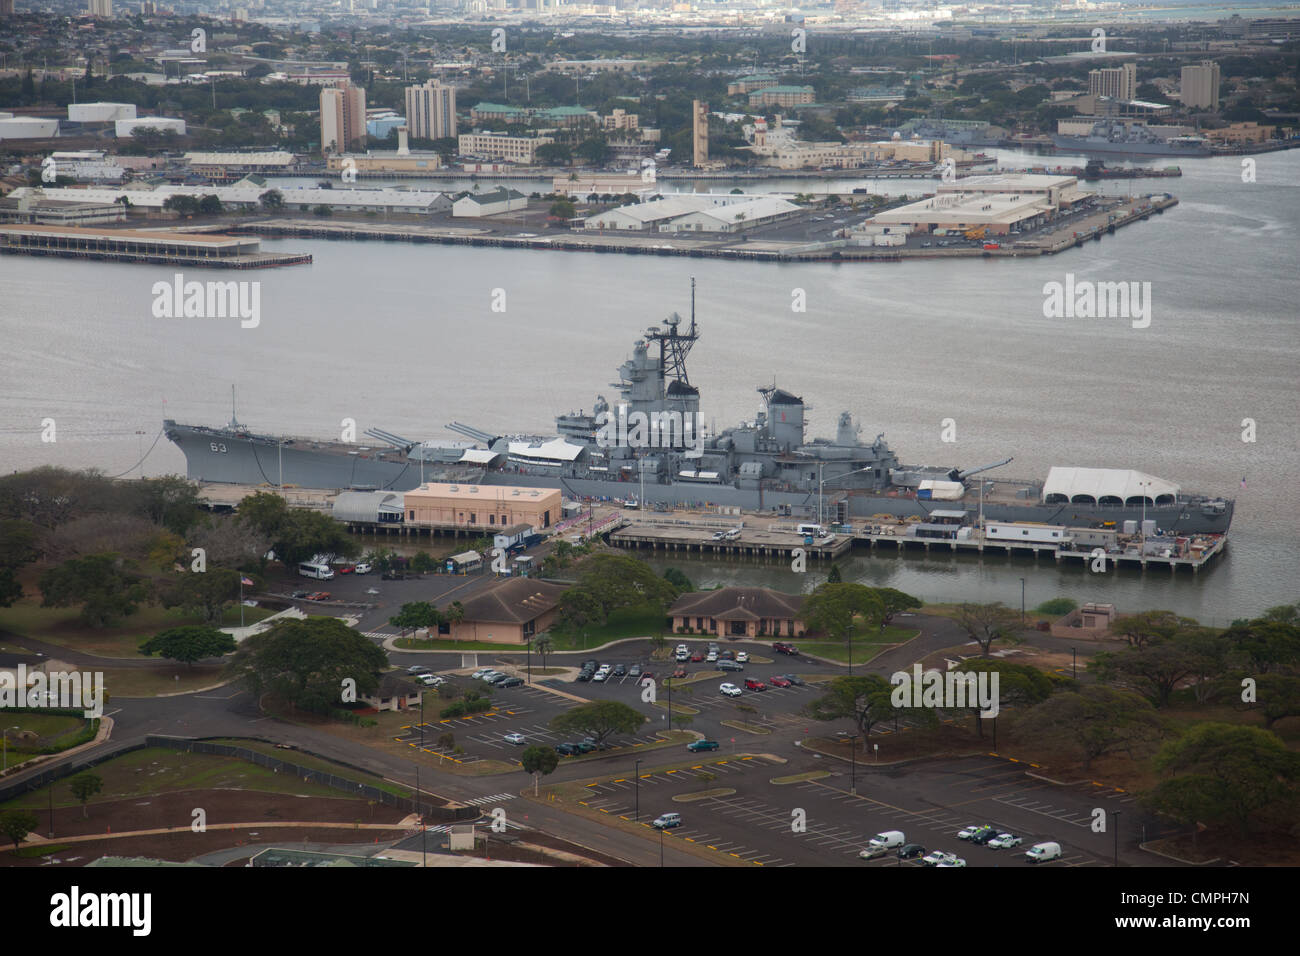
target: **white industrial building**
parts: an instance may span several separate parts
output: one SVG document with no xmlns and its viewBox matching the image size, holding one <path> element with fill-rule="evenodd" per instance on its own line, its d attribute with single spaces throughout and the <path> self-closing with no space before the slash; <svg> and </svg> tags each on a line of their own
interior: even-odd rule
<svg viewBox="0 0 1300 956">
<path fill-rule="evenodd" d="M 695 211 L 660 224 L 657 230 L 661 232 L 686 233 L 704 232 L 737 233 L 757 226 L 770 224 L 794 217 L 802 212 L 802 207 L 783 199 L 769 196 Z"/>
<path fill-rule="evenodd" d="M 0 118 L 0 140 L 21 139 L 34 139 L 51 138 L 57 136 L 59 131 L 59 120 L 34 117 L 8 117 Z"/>
<path fill-rule="evenodd" d="M 640 203 L 628 204 L 596 214 L 584 220 L 582 227 L 590 230 L 631 231 L 653 231 L 674 220 L 693 213 L 717 209 L 724 206 L 735 206 L 754 202 L 754 197 L 741 194 L 671 194 Z"/>
<path fill-rule="evenodd" d="M 444 192 L 410 191 L 393 188 L 362 189 L 281 188 L 244 180 L 229 186 L 150 186 L 133 184 L 121 187 L 56 188 L 18 187 L 10 196 L 33 195 L 48 199 L 111 203 L 125 196 L 133 207 L 160 212 L 168 199 L 177 194 L 197 198 L 215 194 L 225 207 L 259 209 L 261 196 L 273 188 L 280 192 L 287 210 L 310 211 L 318 206 L 327 206 L 334 211 L 397 213 L 427 215 L 448 211 L 452 202 Z"/>
<path fill-rule="evenodd" d="M 93 102 L 91 103 L 74 103 L 68 105 L 68 120 L 72 122 L 87 123 L 101 123 L 114 122 L 118 120 L 131 120 L 137 118 L 136 105 L 127 103 Z"/>
<path fill-rule="evenodd" d="M 526 209 L 528 200 L 525 195 L 517 191 L 502 187 L 489 192 L 477 194 L 471 193 L 460 193 L 451 205 L 453 217 L 477 218 Z"/>
<path fill-rule="evenodd" d="M 137 130 L 151 128 L 164 132 L 171 131 L 180 136 L 186 135 L 186 124 L 184 120 L 176 118 L 158 117 L 148 117 L 133 119 L 124 119 L 115 121 L 115 135 L 120 138 L 134 135 Z"/>
<path fill-rule="evenodd" d="M 1039 174 L 1001 174 L 969 177 L 938 185 L 935 196 L 902 207 L 877 213 L 860 231 L 865 233 L 878 232 L 883 228 L 894 228 L 906 232 L 931 232 L 937 230 L 965 230 L 983 227 L 988 235 L 1003 235 L 1041 225 L 1062 211 L 1093 198 L 1094 194 L 1078 189 L 1077 177 Z"/>
</svg>

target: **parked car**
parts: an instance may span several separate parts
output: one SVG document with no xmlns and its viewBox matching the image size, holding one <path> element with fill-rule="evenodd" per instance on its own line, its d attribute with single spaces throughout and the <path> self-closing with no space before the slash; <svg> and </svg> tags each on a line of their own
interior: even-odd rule
<svg viewBox="0 0 1300 956">
<path fill-rule="evenodd" d="M 982 829 L 970 838 L 971 843 L 977 845 L 985 845 L 999 835 L 999 831 L 994 828 L 990 827 L 986 829 Z"/>
<path fill-rule="evenodd" d="M 592 682 L 603 682 L 607 680 L 611 672 L 609 665 L 602 665 L 595 673 L 592 678 Z"/>
<path fill-rule="evenodd" d="M 633 664 L 628 670 L 627 674 L 631 677 L 640 677 L 642 673 L 642 666 L 639 664 Z"/>
<path fill-rule="evenodd" d="M 690 654 L 688 651 L 678 650 L 674 656 L 675 661 L 679 663 L 684 663 L 690 660 Z"/>
<path fill-rule="evenodd" d="M 1051 842 L 1044 842 L 1032 846 L 1025 854 L 1027 860 L 1032 863 L 1044 862 L 1061 857 L 1061 848 L 1059 843 Z"/>
<path fill-rule="evenodd" d="M 785 688 L 792 686 L 791 681 L 781 675 L 777 675 L 768 679 L 768 683 L 774 687 Z"/>
<path fill-rule="evenodd" d="M 331 599 L 331 593 L 326 591 L 318 591 L 310 594 L 307 599 L 314 601 L 327 601 Z"/>
<path fill-rule="evenodd" d="M 497 686 L 508 679 L 508 675 L 498 673 L 494 673 L 485 677 L 484 681 L 489 684 Z"/>
<path fill-rule="evenodd" d="M 370 574 L 373 569 L 372 565 L 368 563 L 362 562 L 356 565 L 354 569 L 354 573 L 359 574 Z"/>
<path fill-rule="evenodd" d="M 689 660 L 694 663 L 698 663 L 704 661 L 705 653 L 697 649 L 691 653 Z"/>
<path fill-rule="evenodd" d="M 449 682 L 446 677 L 439 675 L 422 675 L 423 682 L 429 686 L 441 686 Z"/>
<path fill-rule="evenodd" d="M 988 841 L 987 846 L 992 849 L 1009 848 L 1019 846 L 1022 842 L 1022 838 L 1009 833 L 1002 833 Z"/>
<path fill-rule="evenodd" d="M 734 660 L 721 660 L 717 662 L 717 669 L 724 671 L 744 671 L 744 665 Z"/>
<path fill-rule="evenodd" d="M 342 574 L 352 574 L 355 570 L 355 565 L 348 564 L 342 566 L 337 569 L 337 573 Z"/>
<path fill-rule="evenodd" d="M 576 679 L 580 682 L 586 682 L 591 681 L 594 675 L 594 672 L 589 670 L 584 669 L 579 672 Z"/>
<path fill-rule="evenodd" d="M 577 749 L 579 754 L 584 754 L 592 752 L 598 749 L 597 744 L 590 740 L 584 740 L 574 745 Z"/>
<path fill-rule="evenodd" d="M 776 642 L 772 645 L 775 652 L 791 656 L 798 656 L 798 649 L 793 645 L 781 642 Z"/>
<path fill-rule="evenodd" d="M 589 659 L 589 660 L 582 662 L 581 668 L 590 670 L 594 672 L 599 666 L 599 662 L 595 659 Z"/>
<path fill-rule="evenodd" d="M 682 824 L 682 819 L 680 813 L 665 813 L 656 818 L 652 823 L 652 826 L 658 829 L 669 829 L 677 827 Z"/>
<path fill-rule="evenodd" d="M 911 859 L 919 856 L 923 856 L 927 853 L 925 849 L 921 844 L 910 843 L 898 848 L 897 855 L 899 859 Z"/>
<path fill-rule="evenodd" d="M 639 683 L 639 686 L 646 686 L 651 683 L 654 676 L 654 672 L 647 670 L 642 673 Z"/>
<path fill-rule="evenodd" d="M 681 679 L 687 677 L 688 673 L 687 668 L 683 667 L 676 667 L 670 676 L 675 679 Z"/>
<path fill-rule="evenodd" d="M 951 858 L 940 862 L 935 866 L 938 868 L 943 868 L 966 867 L 967 863 L 964 859 L 953 856 Z"/>
<path fill-rule="evenodd" d="M 474 679 L 481 679 L 484 675 L 494 672 L 489 668 L 480 668 L 472 673 L 471 676 Z"/>
<path fill-rule="evenodd" d="M 579 751 L 576 745 L 571 743 L 561 743 L 554 746 L 557 753 L 563 756 L 574 756 L 578 755 Z"/>
<path fill-rule="evenodd" d="M 516 733 L 509 733 L 504 735 L 503 739 L 507 742 L 516 745 L 522 745 L 526 743 L 526 739 L 522 734 Z"/>
<path fill-rule="evenodd" d="M 953 854 L 936 850 L 926 856 L 922 860 L 923 864 L 929 866 L 937 866 L 943 863 L 954 861 L 958 858 Z"/>
<path fill-rule="evenodd" d="M 971 840 L 975 835 L 984 831 L 993 829 L 990 825 L 970 825 L 959 831 L 956 835 L 958 839 L 965 840 Z"/>
<path fill-rule="evenodd" d="M 717 741 L 705 740 L 702 739 L 691 742 L 687 746 L 688 751 L 694 752 L 715 751 L 719 749 L 720 745 Z"/>
<path fill-rule="evenodd" d="M 744 651 L 740 651 L 735 655 L 735 659 L 737 662 L 744 663 L 748 662 L 750 656 Z"/>
<path fill-rule="evenodd" d="M 503 679 L 493 682 L 499 688 L 510 688 L 520 686 L 525 683 L 524 679 L 516 676 L 508 676 Z"/>
<path fill-rule="evenodd" d="M 715 650 L 710 650 L 706 655 L 705 660 L 710 663 L 718 661 L 719 656 L 718 652 Z"/>
<path fill-rule="evenodd" d="M 735 660 L 735 652 L 729 649 L 720 651 L 719 656 L 720 660 Z"/>
<path fill-rule="evenodd" d="M 304 599 L 308 597 L 311 592 L 304 591 L 298 590 L 300 591 L 293 591 L 291 597 L 294 599 Z"/>
<path fill-rule="evenodd" d="M 767 688 L 766 684 L 755 678 L 745 679 L 744 684 L 745 688 L 752 691 L 765 691 Z"/>
<path fill-rule="evenodd" d="M 905 834 L 901 831 L 884 831 L 872 837 L 868 842 L 869 846 L 881 846 L 887 849 L 891 849 L 902 846 L 906 843 Z"/>
<path fill-rule="evenodd" d="M 438 682 L 434 676 L 430 674 L 420 674 L 416 676 L 417 683 L 418 682 L 425 686 L 437 686 Z"/>
<path fill-rule="evenodd" d="M 806 682 L 796 674 L 787 674 L 780 675 L 784 678 L 789 681 L 792 686 L 805 686 Z"/>
<path fill-rule="evenodd" d="M 739 696 L 743 693 L 737 685 L 730 683 L 724 683 L 719 686 L 719 691 L 724 695 L 732 697 Z"/>
<path fill-rule="evenodd" d="M 628 671 L 627 665 L 620 663 L 613 668 L 612 673 L 612 677 L 623 677 L 627 675 Z"/>
<path fill-rule="evenodd" d="M 859 858 L 864 859 L 872 859 L 882 857 L 889 853 L 888 848 L 881 846 L 870 846 L 859 851 Z"/>
<path fill-rule="evenodd" d="M 413 675 L 429 673 L 432 671 L 429 667 L 422 665 L 414 665 L 407 668 L 407 673 Z"/>
<path fill-rule="evenodd" d="M 690 650 L 689 646 L 684 643 L 679 643 L 675 648 L 675 653 L 685 653 L 689 654 Z"/>
</svg>

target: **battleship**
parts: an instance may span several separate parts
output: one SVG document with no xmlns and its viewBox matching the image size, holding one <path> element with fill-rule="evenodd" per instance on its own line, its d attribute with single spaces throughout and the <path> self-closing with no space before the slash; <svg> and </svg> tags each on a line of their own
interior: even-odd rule
<svg viewBox="0 0 1300 956">
<path fill-rule="evenodd" d="M 1201 157 L 1213 154 L 1205 138 L 1193 136 L 1176 136 L 1164 139 L 1139 122 L 1127 122 L 1115 119 L 1098 121 L 1085 136 L 1052 135 L 1053 144 L 1060 150 L 1087 153 L 1116 153 L 1139 156 L 1172 156 Z"/>
<path fill-rule="evenodd" d="M 1233 500 L 1184 492 L 1172 482 L 1131 469 L 1052 467 L 1045 481 L 975 478 L 1013 459 L 967 468 L 903 465 L 880 434 L 866 442 L 849 411 L 839 414 L 834 438 L 806 438 L 808 407 L 800 396 L 773 384 L 758 388 L 763 404 L 754 419 L 711 435 L 707 426 L 694 435 L 689 425 L 700 420 L 700 393 L 687 376 L 687 356 L 700 337 L 693 292 L 689 324 L 675 313 L 642 334 L 618 372 L 618 400 L 612 404 L 600 395 L 592 409 L 558 415 L 555 435 L 497 435 L 454 420 L 445 427 L 462 438 L 415 441 L 375 427 L 365 432 L 373 445 L 257 434 L 234 418 L 224 429 L 164 422 L 165 434 L 185 453 L 189 478 L 204 482 L 337 490 L 406 491 L 432 481 L 556 488 L 575 500 L 614 500 L 631 507 L 682 508 L 719 506 L 784 514 L 814 515 L 835 523 L 875 515 L 926 517 L 940 511 L 945 519 L 1023 521 L 1077 527 L 1121 527 L 1123 522 L 1148 520 L 1167 533 L 1226 533 L 1232 520 Z M 637 421 L 651 423 L 641 434 L 623 426 Z"/>
</svg>

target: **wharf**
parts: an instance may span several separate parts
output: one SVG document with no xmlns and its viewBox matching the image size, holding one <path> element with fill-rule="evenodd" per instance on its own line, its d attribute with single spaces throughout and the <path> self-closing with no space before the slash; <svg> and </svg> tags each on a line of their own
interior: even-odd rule
<svg viewBox="0 0 1300 956">
<path fill-rule="evenodd" d="M 0 254 L 20 254 L 188 267 L 235 269 L 249 269 L 312 263 L 312 255 L 292 253 L 265 253 L 260 250 L 260 240 L 251 237 L 173 230 L 109 229 L 18 224 L 0 226 Z"/>
<path fill-rule="evenodd" d="M 638 520 L 610 533 L 610 545 L 627 548 L 647 548 L 658 551 L 789 559 L 799 550 L 809 557 L 821 560 L 838 558 L 848 553 L 853 543 L 852 535 L 838 534 L 805 545 L 803 536 L 791 528 L 775 525 L 765 530 L 745 527 L 732 539 L 716 539 L 715 532 L 736 530 L 736 521 L 691 521 L 658 517 Z"/>
<path fill-rule="evenodd" d="M 1043 555 L 1051 556 L 1057 564 L 1078 562 L 1086 568 L 1100 562 L 1098 571 L 1124 567 L 1138 567 L 1144 572 L 1149 566 L 1168 567 L 1175 575 L 1180 568 L 1189 569 L 1194 575 L 1227 551 L 1227 535 L 1213 535 L 1212 542 L 1198 557 L 1167 557 L 1157 554 L 1142 554 L 1140 549 L 1127 548 L 1108 551 L 1098 548 L 1077 549 L 1050 543 L 996 540 L 984 538 L 977 529 L 971 529 L 971 537 L 963 539 L 921 537 L 907 533 L 910 528 L 886 526 L 877 531 L 865 526 L 853 533 L 853 540 L 864 544 L 870 549 L 892 546 L 896 551 L 916 550 L 982 554 L 989 552 L 1007 556 L 1032 554 L 1036 561 Z"/>
</svg>

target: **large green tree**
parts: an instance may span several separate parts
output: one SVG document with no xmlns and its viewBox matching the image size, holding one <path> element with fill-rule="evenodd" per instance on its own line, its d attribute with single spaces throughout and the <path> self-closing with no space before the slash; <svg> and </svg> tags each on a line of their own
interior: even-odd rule
<svg viewBox="0 0 1300 956">
<path fill-rule="evenodd" d="M 143 578 L 129 569 L 121 556 L 113 553 L 105 553 L 70 559 L 44 572 L 39 579 L 39 586 L 43 596 L 42 607 L 82 606 L 80 619 L 91 628 L 103 628 L 133 614 L 148 597 L 148 589 Z"/>
<path fill-rule="evenodd" d="M 0 813 L 0 832 L 14 844 L 14 848 L 18 849 L 28 834 L 36 830 L 39 824 L 37 816 L 31 812 L 20 810 L 10 810 Z"/>
<path fill-rule="evenodd" d="M 214 627 L 195 625 L 185 625 L 160 631 L 140 646 L 140 653 L 147 655 L 158 655 L 167 659 L 183 662 L 190 666 L 196 661 L 227 654 L 236 650 L 236 642 L 232 636 Z"/>
<path fill-rule="evenodd" d="M 678 594 L 676 586 L 656 573 L 647 563 L 631 555 L 617 554 L 594 554 L 583 559 L 577 567 L 578 584 L 561 594 L 561 620 L 566 628 L 572 630 L 590 624 L 603 624 L 614 610 L 632 607 L 649 607 L 662 611 Z"/>
<path fill-rule="evenodd" d="M 1033 706 L 1047 699 L 1054 692 L 1055 684 L 1047 674 L 1035 667 L 992 658 L 973 658 L 962 661 L 960 668 L 963 672 L 977 675 L 985 673 L 998 675 L 996 707 L 999 711 L 1010 705 Z M 983 737 L 982 715 L 983 709 L 969 692 L 966 699 L 971 705 L 964 709 L 974 718 L 978 736 Z"/>
<path fill-rule="evenodd" d="M 1089 771 L 1094 760 L 1113 752 L 1124 751 L 1132 755 L 1153 744 L 1164 733 L 1158 714 L 1148 701 L 1133 692 L 1102 685 L 1087 685 L 1075 690 L 1058 693 L 1032 708 L 1016 725 L 1018 732 L 1025 737 L 1050 747 L 1055 747 L 1072 754 L 1081 761 L 1085 772 Z"/>
<path fill-rule="evenodd" d="M 822 721 L 852 718 L 864 739 L 864 750 L 866 746 L 866 738 L 876 724 L 895 718 L 897 711 L 891 700 L 892 686 L 884 677 L 874 674 L 855 676 L 834 677 L 827 686 L 827 693 L 807 704 L 806 711 L 811 718 Z"/>
<path fill-rule="evenodd" d="M 434 629 L 443 621 L 443 616 L 432 603 L 425 601 L 404 603 L 397 614 L 389 618 L 389 624 L 399 629 L 404 637 L 407 632 L 423 628 Z"/>
<path fill-rule="evenodd" d="M 1158 708 L 1166 706 L 1176 688 L 1196 675 L 1212 673 L 1215 667 L 1214 650 L 1222 641 L 1199 627 L 1194 633 L 1184 632 L 1179 636 L 1127 648 L 1117 652 L 1098 652 L 1087 666 L 1101 681 L 1131 688 L 1142 694 Z"/>
<path fill-rule="evenodd" d="M 211 568 L 203 572 L 188 571 L 178 576 L 171 586 L 162 592 L 163 607 L 173 608 L 178 607 L 201 618 L 206 625 L 221 626 L 226 607 L 239 599 L 241 592 L 241 571 L 225 568 Z"/>
<path fill-rule="evenodd" d="M 849 642 L 859 619 L 870 634 L 878 632 L 884 618 L 884 604 L 872 588 L 856 583 L 828 583 L 818 586 L 805 600 L 800 613 L 808 630 L 824 632 L 830 637 Z"/>
<path fill-rule="evenodd" d="M 103 779 L 94 773 L 86 772 L 73 777 L 69 782 L 69 788 L 74 796 L 83 807 L 83 818 L 88 818 L 88 800 L 103 790 Z"/>
<path fill-rule="evenodd" d="M 645 720 L 642 714 L 628 705 L 615 701 L 597 701 L 571 708 L 553 718 L 550 722 L 550 728 L 562 734 L 581 734 L 591 738 L 600 747 L 610 735 L 617 733 L 626 734 L 636 733 Z"/>
<path fill-rule="evenodd" d="M 1264 729 L 1209 722 L 1194 725 L 1184 736 L 1165 745 L 1155 759 L 1155 768 L 1167 776 L 1144 798 L 1147 805 L 1155 811 L 1167 813 L 1186 824 L 1231 825 L 1243 836 L 1249 834 L 1252 824 L 1271 810 L 1282 819 L 1294 821 L 1296 786 L 1300 779 L 1300 756 L 1290 751 L 1276 735 Z"/>
<path fill-rule="evenodd" d="M 239 506 L 239 515 L 271 540 L 276 557 L 287 565 L 293 565 L 319 554 L 333 554 L 351 557 L 359 553 L 359 546 L 347 533 L 345 526 L 331 517 L 314 511 L 290 508 L 279 495 L 261 492 L 245 499 Z"/>
<path fill-rule="evenodd" d="M 309 618 L 305 620 L 282 620 L 267 630 L 242 641 L 230 664 L 230 674 L 246 680 L 255 700 L 266 692 L 294 707 L 319 712 L 335 707 L 343 700 L 344 681 L 354 681 L 358 696 L 377 689 L 381 671 L 387 667 L 387 657 L 383 650 L 359 632 L 334 618 Z"/>
</svg>

